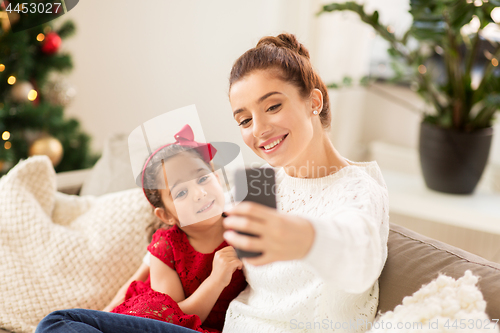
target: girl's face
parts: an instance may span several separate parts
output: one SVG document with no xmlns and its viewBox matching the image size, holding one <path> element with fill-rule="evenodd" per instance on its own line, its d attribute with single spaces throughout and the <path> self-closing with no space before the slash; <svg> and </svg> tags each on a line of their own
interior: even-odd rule
<svg viewBox="0 0 500 333">
<path fill-rule="evenodd" d="M 322 128 L 318 115 L 313 115 L 313 110 L 321 110 L 322 102 L 321 94 L 314 90 L 309 99 L 305 99 L 301 96 L 297 87 L 274 76 L 270 72 L 260 71 L 255 71 L 232 85 L 229 96 L 234 118 L 238 124 L 245 144 L 249 147 L 259 156 L 271 165 L 277 167 L 299 167 L 305 164 L 308 159 L 312 160 L 314 156 L 313 138 L 317 130 Z"/>
<path fill-rule="evenodd" d="M 217 175 L 198 157 L 194 153 L 182 152 L 164 162 L 163 167 L 167 181 L 167 190 L 161 190 L 162 200 L 168 212 L 179 222 L 181 227 L 204 221 L 211 223 L 216 221 L 220 218 L 224 208 L 224 194 Z"/>
</svg>

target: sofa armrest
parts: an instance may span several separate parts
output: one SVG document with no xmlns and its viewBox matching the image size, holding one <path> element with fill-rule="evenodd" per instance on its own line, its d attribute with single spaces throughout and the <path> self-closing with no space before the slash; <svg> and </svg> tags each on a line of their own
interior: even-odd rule
<svg viewBox="0 0 500 333">
<path fill-rule="evenodd" d="M 84 169 L 80 170 L 70 171 L 57 173 L 56 176 L 57 190 L 64 193 L 69 194 L 78 194 L 81 188 L 83 183 L 90 173 L 92 169 Z"/>
<path fill-rule="evenodd" d="M 500 318 L 500 270 L 500 264 L 489 261 L 481 257 L 447 244 L 419 234 L 408 229 L 391 223 L 388 242 L 388 258 L 379 280 L 379 309 L 382 313 L 393 310 L 397 305 L 401 304 L 404 296 L 410 296 L 424 285 L 438 277 L 439 272 L 457 279 L 463 276 L 466 270 L 471 270 L 475 276 L 479 276 L 478 287 L 482 293 L 487 304 L 486 312 L 492 320 Z"/>
</svg>

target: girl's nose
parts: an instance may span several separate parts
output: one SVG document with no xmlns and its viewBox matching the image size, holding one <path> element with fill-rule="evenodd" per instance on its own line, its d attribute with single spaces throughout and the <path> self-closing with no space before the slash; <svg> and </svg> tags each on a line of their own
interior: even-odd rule
<svg viewBox="0 0 500 333">
<path fill-rule="evenodd" d="M 203 187 L 199 186 L 197 186 L 194 192 L 194 196 L 193 197 L 195 201 L 198 201 L 205 197 L 207 194 L 207 193 Z"/>
</svg>

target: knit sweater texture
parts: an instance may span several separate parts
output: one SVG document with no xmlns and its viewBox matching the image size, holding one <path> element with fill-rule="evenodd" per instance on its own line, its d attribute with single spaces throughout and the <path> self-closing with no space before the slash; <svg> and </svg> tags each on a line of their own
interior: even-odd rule
<svg viewBox="0 0 500 333">
<path fill-rule="evenodd" d="M 377 311 L 379 291 L 378 280 L 387 257 L 387 243 L 389 228 L 389 202 L 387 188 L 376 162 L 355 162 L 347 160 L 349 165 L 330 175 L 319 178 L 297 178 L 288 176 L 282 168 L 276 169 L 277 199 L 277 208 L 280 212 L 302 216 L 311 222 L 315 231 L 314 243 L 308 254 L 300 260 L 276 262 L 260 266 L 244 264 L 244 272 L 249 286 L 229 305 L 223 332 L 270 332 L 365 332 L 374 321 Z"/>
</svg>

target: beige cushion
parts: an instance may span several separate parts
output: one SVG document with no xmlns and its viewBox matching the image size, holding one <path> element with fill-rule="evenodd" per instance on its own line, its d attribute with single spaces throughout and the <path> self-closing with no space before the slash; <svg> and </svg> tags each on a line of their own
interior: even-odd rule
<svg viewBox="0 0 500 333">
<path fill-rule="evenodd" d="M 133 175 L 130 160 L 128 148 L 128 139 L 126 135 L 120 134 L 116 134 L 107 138 L 104 144 L 102 155 L 90 172 L 89 176 L 85 179 L 80 192 L 81 196 L 90 195 L 99 196 L 104 194 L 137 188 Z"/>
<path fill-rule="evenodd" d="M 500 333 L 497 323 L 492 323 L 485 312 L 486 306 L 483 296 L 477 287 L 478 277 L 473 275 L 471 271 L 467 270 L 464 276 L 457 280 L 445 275 L 441 275 L 430 283 L 425 285 L 411 296 L 406 296 L 401 305 L 396 306 L 395 310 L 386 312 L 372 325 L 366 324 L 367 328 L 372 328 L 366 333 L 387 333 L 396 331 L 401 332 L 431 332 L 440 333 L 449 332 Z"/>
<path fill-rule="evenodd" d="M 99 197 L 87 196 L 72 196 L 56 192 L 55 172 L 47 156 L 36 156 L 21 162 L 0 180 L 0 327 L 20 333 L 32 332 L 40 320 L 52 311 L 68 308 L 102 309 L 112 298 L 121 285 L 131 276 L 140 264 L 147 247 L 146 226 L 156 220 L 151 209 L 140 188 L 108 194 Z"/>
<path fill-rule="evenodd" d="M 500 264 L 494 263 L 458 248 L 424 236 L 405 228 L 391 223 L 388 244 L 388 259 L 379 280 L 380 293 L 379 308 L 380 312 L 392 311 L 397 305 L 401 304 L 404 297 L 412 294 L 426 284 L 437 278 L 440 272 L 457 279 L 464 275 L 466 270 L 471 270 L 473 274 L 479 277 L 478 287 L 487 303 L 486 312 L 492 320 L 500 318 Z"/>
</svg>

